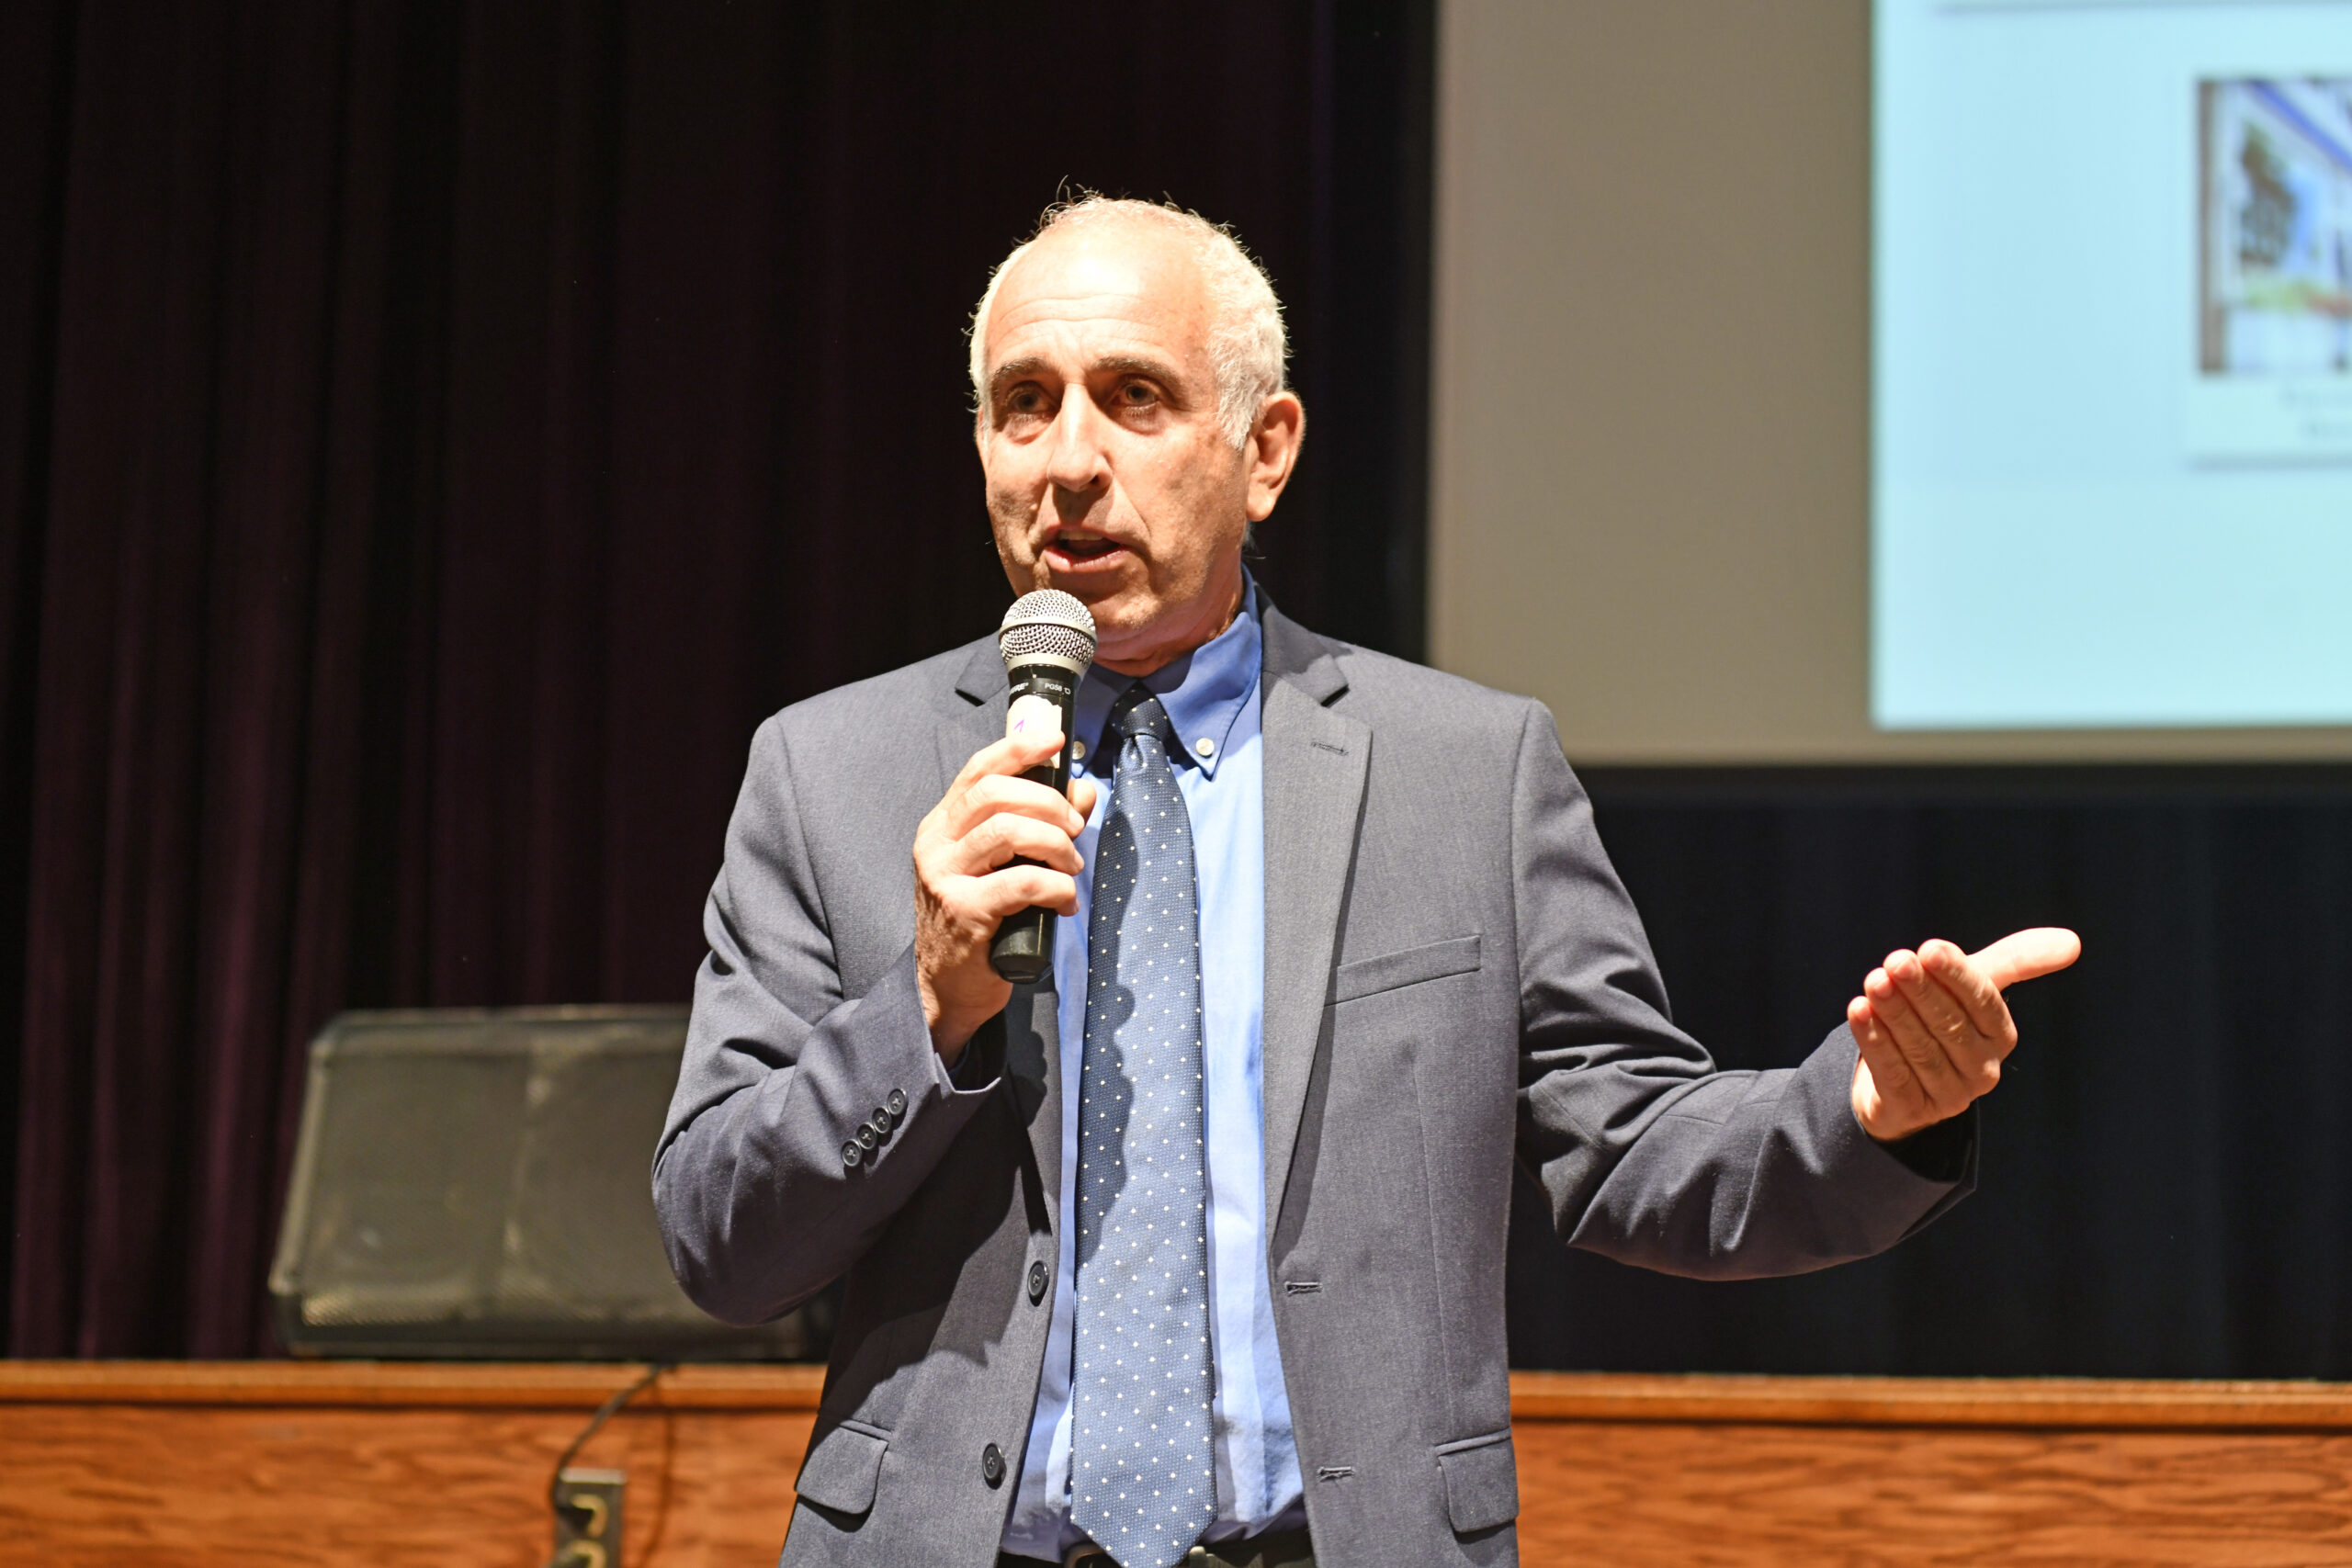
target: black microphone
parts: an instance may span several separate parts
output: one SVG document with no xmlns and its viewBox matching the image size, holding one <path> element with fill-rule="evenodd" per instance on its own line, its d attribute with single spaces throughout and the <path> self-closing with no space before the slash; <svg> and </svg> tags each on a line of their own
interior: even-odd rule
<svg viewBox="0 0 2352 1568">
<path fill-rule="evenodd" d="M 1051 762 L 1026 770 L 1023 777 L 1065 794 L 1069 782 L 1076 689 L 1092 660 L 1097 642 L 1095 625 L 1087 606 L 1072 594 L 1046 588 L 1024 594 L 1008 610 L 1000 630 L 1000 648 L 1009 676 L 1008 736 L 1053 725 L 1064 737 L 1062 748 Z M 990 943 L 990 965 L 1000 976 L 1017 984 L 1033 983 L 1052 969 L 1055 911 L 1034 906 L 1004 919 Z"/>
</svg>

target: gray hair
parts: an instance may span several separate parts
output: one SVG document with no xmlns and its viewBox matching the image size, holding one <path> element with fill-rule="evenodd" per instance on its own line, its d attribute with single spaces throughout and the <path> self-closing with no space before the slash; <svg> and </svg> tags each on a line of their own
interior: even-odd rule
<svg viewBox="0 0 2352 1568">
<path fill-rule="evenodd" d="M 992 306 L 1007 273 L 1040 241 L 1056 231 L 1111 220 L 1141 221 L 1157 225 L 1188 243 L 1198 265 L 1210 304 L 1209 349 L 1218 392 L 1221 433 L 1237 450 L 1242 448 L 1266 399 L 1284 389 L 1287 344 L 1281 305 L 1265 273 L 1228 229 L 1173 205 L 1087 195 L 1076 201 L 1048 207 L 1035 232 L 998 264 L 972 316 L 968 333 L 970 378 L 976 399 L 976 417 L 986 419 L 986 337 Z"/>
</svg>

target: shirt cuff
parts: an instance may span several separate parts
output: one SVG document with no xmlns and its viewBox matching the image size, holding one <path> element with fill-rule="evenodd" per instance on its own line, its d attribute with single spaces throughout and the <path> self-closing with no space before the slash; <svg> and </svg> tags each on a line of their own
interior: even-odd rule
<svg viewBox="0 0 2352 1568">
<path fill-rule="evenodd" d="M 1921 1179 L 1940 1183 L 1958 1182 L 1967 1171 L 1971 1151 L 1975 1140 L 1978 1109 L 1973 1103 L 1962 1112 L 1882 1147 Z"/>
<path fill-rule="evenodd" d="M 951 1069 L 934 1054 L 935 1067 L 944 1084 L 955 1091 L 967 1093 L 989 1089 L 1002 1073 L 1005 1041 L 1004 1015 L 1000 1011 L 977 1030 Z"/>
</svg>

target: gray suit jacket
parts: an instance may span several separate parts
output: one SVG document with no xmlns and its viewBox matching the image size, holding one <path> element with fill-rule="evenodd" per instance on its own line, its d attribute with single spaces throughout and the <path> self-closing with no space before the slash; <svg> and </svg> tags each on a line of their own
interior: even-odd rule
<svg viewBox="0 0 2352 1568">
<path fill-rule="evenodd" d="M 1506 1370 L 1504 1255 L 1513 1151 L 1543 1180 L 1560 1233 L 1575 1244 L 1656 1269 L 1725 1278 L 1803 1271 L 1880 1251 L 1934 1217 L 1973 1180 L 1973 1134 L 1954 1182 L 1929 1180 L 1863 1134 L 1848 1108 L 1855 1046 L 1842 1027 L 1796 1069 L 1724 1073 L 1674 1024 L 1645 940 L 1543 705 L 1312 635 L 1265 604 L 1262 701 L 1267 915 L 1263 1053 L 1267 1243 L 1279 1338 L 1317 1561 L 1328 1568 L 1515 1562 L 1517 1495 Z M 1003 733 L 1006 676 L 988 640 L 792 706 L 761 727 L 706 916 L 707 942 L 684 1066 L 653 1173 L 671 1260 L 690 1296 L 727 1321 L 763 1321 L 846 1275 L 839 1327 L 785 1563 L 990 1564 L 1016 1484 L 1051 1312 L 1060 1166 L 1057 1010 L 1049 986 L 1017 988 L 959 1089 L 939 1070 L 922 1020 L 912 961 L 912 834 L 967 757 Z M 905 1106 L 878 1150 L 850 1164 L 843 1147 L 878 1108 Z"/>
</svg>

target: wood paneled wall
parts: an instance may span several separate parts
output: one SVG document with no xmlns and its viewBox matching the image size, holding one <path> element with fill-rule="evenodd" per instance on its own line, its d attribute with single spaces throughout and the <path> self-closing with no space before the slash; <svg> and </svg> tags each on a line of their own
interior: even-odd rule
<svg viewBox="0 0 2352 1568">
<path fill-rule="evenodd" d="M 1804 1563 L 2352 1564 L 2352 1388 L 2342 1385 L 1519 1375 L 1514 1381 L 1525 1563 L 1750 1565 Z M 545 1489 L 553 1462 L 596 1404 L 639 1374 L 627 1367 L 0 1362 L 0 1564 L 368 1564 L 446 1568 L 537 1568 L 551 1543 Z M 668 1374 L 594 1438 L 577 1463 L 628 1472 L 628 1568 L 770 1564 L 791 1513 L 791 1481 L 812 1423 L 820 1377 L 814 1368 L 684 1368 Z"/>
</svg>

